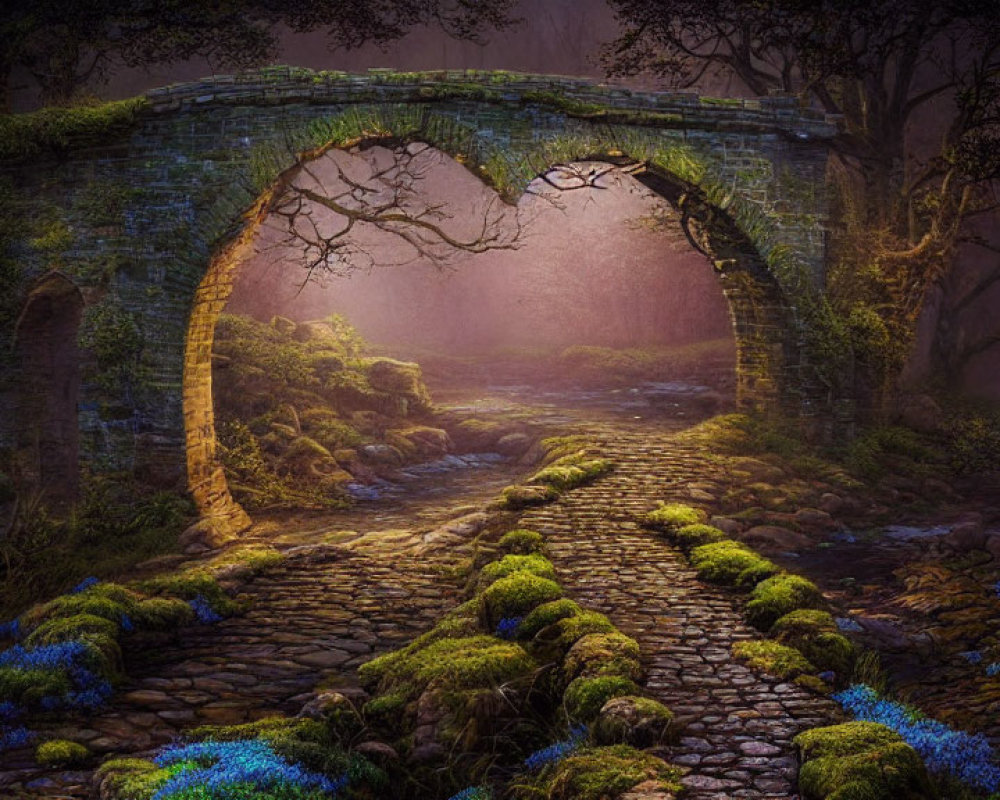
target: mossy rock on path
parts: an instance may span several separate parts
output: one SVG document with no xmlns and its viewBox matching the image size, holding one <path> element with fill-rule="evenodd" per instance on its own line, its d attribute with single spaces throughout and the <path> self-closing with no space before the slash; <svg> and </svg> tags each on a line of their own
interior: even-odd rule
<svg viewBox="0 0 1000 800">
<path fill-rule="evenodd" d="M 658 507 L 646 515 L 643 523 L 648 527 L 669 534 L 677 531 L 683 527 L 705 523 L 708 517 L 704 511 L 685 504 L 675 503 L 661 503 Z"/>
<path fill-rule="evenodd" d="M 690 555 L 691 563 L 700 578 L 712 583 L 743 588 L 749 588 L 779 572 L 779 567 L 742 544 L 731 541 L 722 541 L 694 547 Z"/>
<path fill-rule="evenodd" d="M 833 671 L 842 679 L 849 678 L 857 655 L 855 646 L 839 632 L 835 620 L 829 612 L 815 609 L 801 609 L 790 612 L 778 619 L 770 630 L 770 634 L 778 643 L 798 649 L 819 671 Z"/>
<path fill-rule="evenodd" d="M 654 787 L 661 792 L 679 793 L 682 788 L 679 781 L 682 771 L 659 758 L 626 745 L 582 749 L 545 770 L 535 783 L 533 794 L 518 794 L 518 798 L 543 797 L 547 800 L 614 800 L 640 784 L 652 791 Z"/>
<path fill-rule="evenodd" d="M 800 576 L 789 574 L 782 574 L 767 579 L 755 586 L 746 608 L 746 616 L 751 625 L 765 632 L 771 629 L 778 619 L 791 612 L 801 609 L 825 609 L 828 605 L 822 593 L 816 585 L 807 579 Z"/>
<path fill-rule="evenodd" d="M 803 800 L 931 800 L 937 797 L 920 756 L 895 732 L 884 726 L 868 722 L 852 722 L 810 730 L 798 735 L 794 740 L 803 763 L 798 781 Z"/>
</svg>

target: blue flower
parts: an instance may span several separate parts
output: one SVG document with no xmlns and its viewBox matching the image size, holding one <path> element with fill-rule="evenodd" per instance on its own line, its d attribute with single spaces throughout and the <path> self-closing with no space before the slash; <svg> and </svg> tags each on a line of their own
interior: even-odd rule
<svg viewBox="0 0 1000 800">
<path fill-rule="evenodd" d="M 449 800 L 492 800 L 492 791 L 489 787 L 483 786 L 478 786 L 474 787 L 469 787 L 452 796 Z"/>
<path fill-rule="evenodd" d="M 11 721 L 18 718 L 23 715 L 24 711 L 22 707 L 11 701 L 7 700 L 0 702 L 0 720 L 7 721 Z"/>
<path fill-rule="evenodd" d="M 92 576 L 85 579 L 72 589 L 69 592 L 69 594 L 76 594 L 81 593 L 94 586 L 100 582 L 98 578 Z"/>
<path fill-rule="evenodd" d="M 180 770 L 166 781 L 153 796 L 152 800 L 169 800 L 186 796 L 193 789 L 199 790 L 198 797 L 207 800 L 223 800 L 231 795 L 227 789 L 237 785 L 250 786 L 258 790 L 275 790 L 284 789 L 315 790 L 333 795 L 345 787 L 350 779 L 345 775 L 333 779 L 321 773 L 310 771 L 298 764 L 289 763 L 276 754 L 268 743 L 260 740 L 240 740 L 228 742 L 206 741 L 166 747 L 153 760 L 160 767 L 181 766 Z"/>
<path fill-rule="evenodd" d="M 958 654 L 965 659 L 969 663 L 973 665 L 977 665 L 983 661 L 983 655 L 981 651 L 963 651 Z"/>
<path fill-rule="evenodd" d="M 22 726 L 14 727 L 0 726 L 0 752 L 27 746 L 34 737 L 34 733 Z"/>
<path fill-rule="evenodd" d="M 224 618 L 214 610 L 207 598 L 200 594 L 188 603 L 194 611 L 198 622 L 202 624 L 213 624 L 221 621 Z"/>
<path fill-rule="evenodd" d="M 995 677 L 1000 676 L 1000 662 L 995 662 L 987 665 L 985 672 L 988 677 Z"/>
<path fill-rule="evenodd" d="M 509 640 L 514 638 L 518 628 L 524 617 L 505 617 L 500 620 L 496 627 L 496 635 L 500 638 Z"/>
<path fill-rule="evenodd" d="M 883 724 L 895 731 L 920 754 L 932 772 L 949 773 L 970 786 L 988 792 L 1000 792 L 1000 763 L 985 736 L 956 730 L 938 721 L 925 717 L 916 709 L 882 698 L 871 688 L 865 685 L 855 685 L 833 696 L 855 719 Z"/>
<path fill-rule="evenodd" d="M 129 615 L 123 613 L 120 618 L 119 623 L 121 630 L 126 633 L 131 633 L 134 629 L 134 625 Z"/>
<path fill-rule="evenodd" d="M 579 748 L 587 738 L 587 728 L 582 725 L 571 727 L 569 738 L 555 743 L 547 747 L 534 752 L 525 759 L 524 764 L 529 770 L 539 769 L 549 764 L 557 763 Z"/>
</svg>

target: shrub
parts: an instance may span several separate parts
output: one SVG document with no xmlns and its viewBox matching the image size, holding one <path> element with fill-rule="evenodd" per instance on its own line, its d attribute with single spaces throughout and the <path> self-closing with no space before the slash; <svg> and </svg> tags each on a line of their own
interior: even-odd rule
<svg viewBox="0 0 1000 800">
<path fill-rule="evenodd" d="M 781 574 L 763 581 L 754 588 L 746 609 L 747 618 L 751 625 L 763 631 L 768 631 L 780 617 L 799 609 L 823 609 L 828 604 L 817 586 L 810 581 L 800 576 L 788 574 Z"/>
<path fill-rule="evenodd" d="M 84 745 L 68 740 L 53 740 L 42 743 L 37 747 L 35 756 L 37 763 L 43 766 L 63 766 L 74 765 L 86 760 L 90 755 L 89 751 Z"/>
<path fill-rule="evenodd" d="M 633 695 L 639 693 L 639 688 L 631 679 L 618 675 L 601 675 L 594 677 L 577 677 L 567 687 L 563 696 L 563 703 L 569 718 L 574 721 L 588 723 L 595 719 L 606 702 L 614 697 Z"/>
<path fill-rule="evenodd" d="M 732 648 L 733 655 L 754 669 L 763 671 L 782 679 L 792 679 L 802 675 L 814 673 L 816 669 L 799 651 L 776 642 L 764 640 L 765 641 L 743 641 L 735 643 Z"/>
<path fill-rule="evenodd" d="M 499 540 L 498 545 L 504 552 L 519 555 L 526 555 L 543 552 L 544 547 L 543 538 L 540 533 L 525 529 L 517 529 L 508 532 Z"/>
<path fill-rule="evenodd" d="M 776 565 L 758 555 L 744 545 L 730 541 L 723 541 L 695 547 L 690 554 L 690 559 L 700 578 L 713 583 L 741 587 L 749 587 L 777 573 L 779 569 Z"/>
<path fill-rule="evenodd" d="M 649 527 L 665 532 L 673 532 L 685 526 L 705 523 L 708 515 L 703 511 L 688 505 L 676 503 L 661 503 L 658 508 L 646 515 L 645 524 Z"/>
</svg>

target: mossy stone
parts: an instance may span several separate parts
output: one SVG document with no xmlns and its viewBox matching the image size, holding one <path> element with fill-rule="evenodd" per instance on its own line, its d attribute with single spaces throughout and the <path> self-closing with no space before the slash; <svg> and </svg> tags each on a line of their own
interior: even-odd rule
<svg viewBox="0 0 1000 800">
<path fill-rule="evenodd" d="M 778 566 L 760 556 L 744 545 L 731 541 L 721 541 L 695 547 L 690 554 L 690 559 L 700 578 L 713 583 L 738 587 L 750 587 L 778 573 Z"/>
<path fill-rule="evenodd" d="M 563 703 L 570 720 L 576 722 L 589 723 L 595 719 L 607 701 L 615 697 L 638 694 L 639 688 L 630 678 L 617 675 L 602 675 L 594 677 L 579 677 L 570 682 L 563 695 Z"/>
<path fill-rule="evenodd" d="M 574 601 L 567 598 L 557 600 L 542 604 L 531 611 L 522 621 L 518 628 L 518 638 L 530 639 L 544 629 L 563 619 L 575 616 L 584 613 L 581 607 Z"/>
<path fill-rule="evenodd" d="M 641 674 L 641 667 L 639 663 L 639 646 L 635 640 L 618 632 L 614 633 L 595 633 L 584 636 L 572 646 L 563 661 L 563 673 L 568 681 L 580 676 L 621 675 L 636 680 Z"/>
<path fill-rule="evenodd" d="M 524 529 L 516 529 L 504 534 L 498 542 L 500 549 L 509 554 L 522 555 L 527 555 L 535 553 L 541 553 L 544 549 L 544 541 L 542 535 L 535 531 Z"/>
<path fill-rule="evenodd" d="M 540 505 L 553 501 L 559 497 L 559 491 L 547 484 L 539 485 L 515 485 L 504 488 L 501 493 L 501 505 L 506 508 L 514 510 Z"/>
<path fill-rule="evenodd" d="M 487 587 L 481 594 L 483 612 L 489 629 L 493 629 L 500 620 L 506 617 L 523 617 L 542 604 L 561 598 L 563 593 L 561 587 L 553 580 L 523 571 L 518 571 L 497 580 Z"/>
<path fill-rule="evenodd" d="M 800 609 L 823 609 L 828 605 L 822 593 L 814 583 L 800 576 L 788 574 L 782 574 L 764 580 L 755 587 L 746 608 L 746 616 L 751 625 L 763 631 L 769 631 L 777 620 L 790 612 Z"/>
<path fill-rule="evenodd" d="M 641 783 L 653 782 L 660 791 L 679 793 L 682 787 L 679 783 L 681 771 L 652 755 L 626 745 L 586 748 L 573 754 L 556 764 L 545 780 L 544 794 L 538 795 L 549 800 L 604 800 L 616 798 Z"/>
<path fill-rule="evenodd" d="M 798 650 L 769 640 L 743 641 L 735 643 L 732 648 L 733 655 L 753 668 L 766 672 L 781 679 L 788 680 L 807 674 L 815 673 L 816 669 Z"/>
<path fill-rule="evenodd" d="M 564 654 L 580 639 L 588 634 L 611 633 L 616 633 L 617 630 L 607 617 L 597 612 L 582 611 L 578 614 L 564 617 L 536 634 L 535 641 L 550 647 L 560 655 Z"/>
<path fill-rule="evenodd" d="M 91 752 L 83 745 L 73 741 L 57 739 L 41 743 L 36 749 L 35 758 L 37 763 L 42 766 L 69 766 L 78 764 L 87 760 Z"/>
<path fill-rule="evenodd" d="M 685 504 L 675 503 L 661 503 L 658 507 L 647 514 L 644 521 L 646 526 L 666 533 L 670 533 L 678 530 L 682 527 L 705 523 L 708 515 L 700 509 Z"/>
<path fill-rule="evenodd" d="M 481 586 L 486 586 L 499 579 L 520 571 L 526 572 L 555 581 L 555 570 L 553 565 L 549 560 L 538 554 L 520 555 L 511 554 L 484 565 L 480 573 L 479 582 Z"/>
<path fill-rule="evenodd" d="M 685 525 L 675 530 L 671 538 L 681 549 L 688 551 L 697 546 L 728 540 L 726 534 L 720 529 L 710 525 L 698 523 L 698 524 Z"/>
<path fill-rule="evenodd" d="M 913 748 L 901 741 L 876 747 L 853 755 L 833 755 L 815 758 L 804 762 L 799 775 L 799 786 L 804 800 L 928 800 L 935 797 L 924 763 Z"/>
<path fill-rule="evenodd" d="M 622 695 L 608 700 L 602 707 L 593 728 L 595 740 L 601 745 L 626 744 L 641 748 L 646 748 L 673 742 L 677 737 L 678 732 L 674 722 L 674 715 L 666 706 L 652 699 L 635 695 Z"/>
<path fill-rule="evenodd" d="M 776 642 L 798 649 L 819 671 L 834 671 L 841 679 L 849 676 L 856 659 L 856 648 L 846 637 L 839 633 L 832 615 L 825 611 L 813 609 L 798 609 L 779 618 L 772 627 L 770 633 Z"/>
<path fill-rule="evenodd" d="M 69 616 L 63 616 L 50 618 L 41 623 L 25 640 L 25 646 L 32 648 L 80 638 L 83 634 L 99 634 L 106 637 L 113 638 L 119 634 L 119 623 L 101 616 L 85 613 Z"/>
<path fill-rule="evenodd" d="M 803 761 L 829 756 L 842 756 L 853 755 L 889 744 L 904 741 L 899 734 L 886 726 L 877 723 L 864 721 L 854 721 L 836 725 L 810 729 L 799 734 L 793 740 Z"/>
</svg>

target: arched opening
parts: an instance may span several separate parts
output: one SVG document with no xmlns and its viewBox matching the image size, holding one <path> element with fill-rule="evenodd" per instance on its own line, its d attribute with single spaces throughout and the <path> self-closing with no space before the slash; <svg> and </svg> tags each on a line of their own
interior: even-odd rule
<svg viewBox="0 0 1000 800">
<path fill-rule="evenodd" d="M 53 272 L 40 279 L 29 293 L 16 327 L 15 351 L 20 378 L 17 406 L 18 424 L 18 463 L 24 485 L 42 489 L 48 502 L 57 505 L 75 500 L 79 487 L 79 429 L 77 412 L 81 375 L 77 337 L 84 304 L 81 294 L 75 284 L 63 275 Z"/>
<path fill-rule="evenodd" d="M 633 176 L 672 208 L 675 225 L 698 253 L 712 263 L 727 297 L 737 353 L 736 393 L 742 403 L 769 403 L 781 394 L 788 375 L 787 366 L 795 361 L 795 345 L 781 292 L 761 256 L 729 215 L 710 203 L 698 188 L 652 166 L 618 155 L 586 154 L 572 162 L 595 162 Z M 274 213 L 284 195 L 311 162 L 332 148 L 321 148 L 282 173 L 274 188 L 263 195 L 245 216 L 242 234 L 214 260 L 211 268 L 199 287 L 189 327 L 185 361 L 184 395 L 190 489 L 201 511 L 220 527 L 234 532 L 250 524 L 248 516 L 232 498 L 218 455 L 212 393 L 212 348 L 216 324 L 232 292 L 240 266 L 254 255 L 254 241 L 269 214 Z M 350 147 L 358 150 L 390 143 L 384 136 L 366 142 L 352 141 Z M 393 146 L 410 146 L 393 138 Z M 420 142 L 419 136 L 408 141 Z"/>
</svg>

